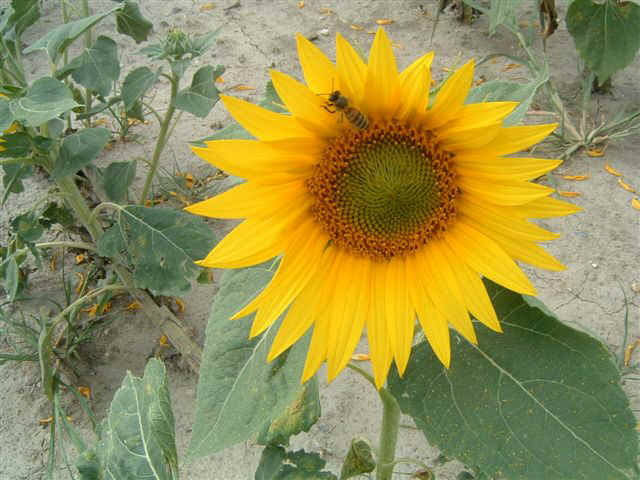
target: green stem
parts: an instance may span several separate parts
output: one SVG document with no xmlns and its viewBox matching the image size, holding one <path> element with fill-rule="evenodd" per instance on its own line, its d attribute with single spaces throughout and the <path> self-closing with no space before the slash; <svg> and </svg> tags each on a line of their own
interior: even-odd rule
<svg viewBox="0 0 640 480">
<path fill-rule="evenodd" d="M 49 242 L 37 243 L 35 247 L 40 249 L 61 247 L 81 249 L 94 252 L 98 251 L 94 244 L 84 242 L 64 241 L 55 241 L 53 242 Z"/>
<path fill-rule="evenodd" d="M 94 241 L 97 241 L 103 233 L 102 227 L 95 218 L 92 217 L 92 211 L 90 210 L 71 176 L 66 176 L 56 181 L 58 186 L 64 194 L 64 198 L 68 202 L 82 224 L 86 227 Z"/>
<path fill-rule="evenodd" d="M 383 387 L 378 391 L 383 405 L 383 416 L 379 441 L 379 449 L 377 457 L 376 474 L 376 480 L 391 480 L 393 472 L 396 447 L 401 413 L 400 408 L 394 396 L 392 395 Z"/>
<path fill-rule="evenodd" d="M 65 316 L 89 300 L 104 293 L 108 291 L 115 290 L 125 290 L 128 288 L 122 284 L 112 284 L 91 291 L 86 294 L 75 301 L 59 313 L 53 320 L 51 326 L 52 329 L 56 327 L 60 322 L 64 320 Z"/>
<path fill-rule="evenodd" d="M 155 174 L 158 167 L 159 159 L 168 139 L 167 134 L 171 120 L 175 111 L 175 98 L 177 94 L 179 78 L 171 77 L 171 93 L 169 106 L 162 121 L 159 134 L 151 162 L 149 171 L 147 175 L 141 196 L 139 202 L 142 206 L 145 203 Z"/>
<path fill-rule="evenodd" d="M 91 110 L 92 102 L 92 93 L 87 87 L 85 90 L 85 111 L 88 112 Z M 90 28 L 85 31 L 84 36 L 84 40 L 85 48 L 88 49 L 92 46 L 92 29 Z M 89 17 L 90 15 L 88 0 L 82 0 L 82 15 L 85 17 Z M 91 118 L 90 116 L 86 118 L 86 126 L 91 128 Z"/>
</svg>

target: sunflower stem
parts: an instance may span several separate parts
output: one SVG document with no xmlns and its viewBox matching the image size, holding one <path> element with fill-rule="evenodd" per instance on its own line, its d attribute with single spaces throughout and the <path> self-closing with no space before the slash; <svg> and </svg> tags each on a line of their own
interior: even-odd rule
<svg viewBox="0 0 640 480">
<path fill-rule="evenodd" d="M 394 463 L 401 411 L 396 399 L 391 393 L 383 387 L 378 391 L 383 407 L 383 415 L 380 435 L 379 440 L 379 448 L 377 457 L 376 474 L 376 480 L 391 480 L 395 462 Z"/>
</svg>

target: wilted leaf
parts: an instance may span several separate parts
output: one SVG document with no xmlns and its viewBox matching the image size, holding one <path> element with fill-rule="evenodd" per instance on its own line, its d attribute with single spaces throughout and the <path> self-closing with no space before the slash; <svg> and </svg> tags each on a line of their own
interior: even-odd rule
<svg viewBox="0 0 640 480">
<path fill-rule="evenodd" d="M 95 447 L 82 453 L 76 464 L 83 480 L 96 479 L 138 479 L 171 480 L 178 479 L 178 462 L 175 441 L 175 428 L 165 368 L 161 361 L 152 358 L 147 364 L 143 378 L 134 377 L 129 371 L 115 395 L 108 412 L 108 418 L 102 423 L 100 431 L 100 441 Z"/>
<path fill-rule="evenodd" d="M 111 38 L 104 36 L 99 36 L 96 41 L 89 49 L 85 49 L 84 52 L 59 71 L 58 78 L 61 78 L 70 73 L 75 81 L 80 84 L 101 96 L 106 97 L 111 91 L 112 85 L 120 77 L 120 67 L 117 50 L 117 45 Z"/>
<path fill-rule="evenodd" d="M 151 289 L 155 294 L 170 295 L 178 295 L 190 290 L 190 280 L 196 277 L 200 269 L 193 261 L 204 258 L 214 245 L 215 238 L 209 227 L 198 217 L 183 212 L 165 208 L 150 208 L 138 206 L 127 206 L 117 212 L 117 224 L 108 229 L 98 243 L 99 253 L 105 256 L 115 256 L 127 244 L 127 252 L 134 266 L 134 278 L 136 287 Z"/>
<path fill-rule="evenodd" d="M 353 439 L 341 470 L 340 480 L 346 480 L 350 478 L 359 476 L 363 474 L 372 472 L 375 469 L 376 463 L 373 456 L 371 447 L 367 441 L 363 439 Z"/>
<path fill-rule="evenodd" d="M 133 0 L 125 0 L 123 8 L 116 15 L 117 31 L 134 39 L 136 43 L 140 43 L 146 41 L 154 25 L 141 14 L 139 6 L 137 2 Z"/>
<path fill-rule="evenodd" d="M 258 436 L 257 443 L 263 445 L 274 444 L 289 445 L 289 438 L 303 431 L 308 432 L 311 427 L 316 423 L 320 416 L 321 412 L 321 408 L 317 382 L 316 378 L 314 377 L 304 384 L 292 404 L 288 406 L 280 416 L 272 421 L 266 424 Z M 274 363 L 285 355 L 282 355 L 273 361 Z"/>
<path fill-rule="evenodd" d="M 60 150 L 59 157 L 54 166 L 51 176 L 55 179 L 74 174 L 82 168 L 91 163 L 103 149 L 111 136 L 111 132 L 103 127 L 85 129 L 64 138 Z"/>
<path fill-rule="evenodd" d="M 128 161 L 126 162 L 112 162 L 106 169 L 103 174 L 103 187 L 109 199 L 115 202 L 121 202 L 126 200 L 129 187 L 132 183 L 135 177 L 137 161 Z"/>
<path fill-rule="evenodd" d="M 591 0 L 574 0 L 568 8 L 566 18 L 567 27 L 575 42 L 576 47 L 587 67 L 597 75 L 598 81 L 601 85 L 617 71 L 622 69 L 632 62 L 640 46 L 640 5 L 629 1 L 620 2 L 611 0 L 606 0 L 602 3 L 596 3 Z"/>
<path fill-rule="evenodd" d="M 77 38 L 104 18 L 114 12 L 121 9 L 121 6 L 117 6 L 107 11 L 63 24 L 51 30 L 24 51 L 24 53 L 30 53 L 39 50 L 45 50 L 48 54 L 51 61 L 55 64 L 66 48 Z"/>
<path fill-rule="evenodd" d="M 215 79 L 224 72 L 224 67 L 219 66 L 215 68 L 211 66 L 204 66 L 197 71 L 193 77 L 191 86 L 179 92 L 175 100 L 175 105 L 177 109 L 186 111 L 202 119 L 207 116 L 219 98 L 219 92 L 215 84 Z"/>
<path fill-rule="evenodd" d="M 288 352 L 284 364 L 267 363 L 266 358 L 280 323 L 279 320 L 261 336 L 250 339 L 251 317 L 231 322 L 229 318 L 259 292 L 269 281 L 274 273 L 260 266 L 245 269 L 224 271 L 220 281 L 220 289 L 216 295 L 207 329 L 199 380 L 195 423 L 189 449 L 189 457 L 199 457 L 213 453 L 245 440 L 262 430 L 285 411 L 297 397 L 301 389 L 300 380 L 305 359 L 309 336 L 295 344 Z"/>
<path fill-rule="evenodd" d="M 635 478 L 638 439 L 634 430 L 635 420 L 620 384 L 620 374 L 613 356 L 602 343 L 587 334 L 560 323 L 536 298 L 519 295 L 487 281 L 486 285 L 504 331 L 503 335 L 493 332 L 481 325 L 477 324 L 478 345 L 472 345 L 452 331 L 452 362 L 449 369 L 442 366 L 426 342 L 415 346 L 403 378 L 399 378 L 395 371 L 390 374 L 389 384 L 403 411 L 412 417 L 431 445 L 436 446 L 448 457 L 454 457 L 490 477 L 501 478 L 538 479 L 544 478 L 629 480 Z"/>
<path fill-rule="evenodd" d="M 158 78 L 160 71 L 154 72 L 147 67 L 139 67 L 130 72 L 126 77 L 122 86 L 122 96 L 126 110 L 128 111 L 132 109 L 136 101 L 145 95 L 148 90 L 154 85 Z"/>
<path fill-rule="evenodd" d="M 71 92 L 66 85 L 58 80 L 48 77 L 42 77 L 35 81 L 29 88 L 24 97 L 12 99 L 9 103 L 12 118 L 27 126 L 37 127 L 61 114 L 70 110 L 78 105 L 74 100 Z"/>
</svg>

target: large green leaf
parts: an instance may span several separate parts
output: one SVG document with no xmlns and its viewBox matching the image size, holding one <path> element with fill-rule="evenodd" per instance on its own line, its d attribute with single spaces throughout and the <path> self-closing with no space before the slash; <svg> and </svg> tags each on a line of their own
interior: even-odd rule
<svg viewBox="0 0 640 480">
<path fill-rule="evenodd" d="M 280 320 L 259 337 L 249 339 L 252 317 L 230 322 L 229 317 L 256 295 L 270 280 L 273 272 L 261 266 L 238 270 L 226 270 L 222 276 L 207 328 L 198 388 L 196 416 L 189 451 L 191 457 L 204 456 L 224 449 L 231 445 L 244 441 L 262 430 L 285 411 L 298 396 L 301 389 L 300 383 L 308 342 L 308 336 L 294 345 L 286 354 L 286 361 L 276 360 L 268 364 L 266 358 L 280 323 Z"/>
<path fill-rule="evenodd" d="M 101 425 L 100 440 L 95 449 L 84 451 L 77 462 L 82 480 L 97 479 L 113 480 L 130 479 L 171 480 L 178 479 L 178 461 L 175 443 L 175 428 L 166 373 L 163 363 L 156 359 L 150 359 L 146 367 L 143 378 L 138 378 L 128 372 L 112 401 L 107 418 Z"/>
<path fill-rule="evenodd" d="M 24 132 L 15 132 L 17 133 L 7 134 L 0 137 L 0 158 L 17 158 L 29 156 L 32 150 L 31 136 Z"/>
<path fill-rule="evenodd" d="M 0 204 L 3 204 L 10 193 L 20 193 L 24 191 L 24 186 L 22 181 L 33 173 L 33 169 L 31 165 L 20 163 L 15 163 L 11 164 L 6 164 L 2 165 L 4 173 L 2 181 L 4 189 L 2 200 Z"/>
<path fill-rule="evenodd" d="M 443 367 L 425 342 L 415 347 L 403 379 L 394 371 L 389 380 L 391 391 L 399 401 L 403 412 L 410 414 L 430 443 L 440 448 L 447 457 L 454 457 L 482 473 L 497 478 L 538 479 L 594 479 L 623 480 L 636 478 L 638 443 L 635 420 L 627 399 L 620 386 L 620 376 L 613 357 L 603 344 L 587 334 L 564 325 L 549 313 L 531 305 L 537 299 L 520 295 L 486 282 L 504 331 L 502 335 L 477 325 L 478 345 L 472 345 L 457 334 L 452 335 L 452 363 L 449 369 Z"/>
<path fill-rule="evenodd" d="M 628 1 L 622 2 L 607 0 L 603 3 L 596 3 L 591 0 L 574 0 L 568 9 L 566 19 L 568 30 L 574 39 L 576 47 L 587 67 L 597 75 L 599 83 L 603 83 L 614 73 L 630 64 L 633 60 L 640 46 L 640 5 Z"/>
<path fill-rule="evenodd" d="M 55 179 L 74 174 L 82 168 L 91 163 L 103 149 L 111 137 L 110 131 L 102 127 L 85 129 L 64 138 L 60 150 L 59 157 L 56 162 L 51 176 Z"/>
<path fill-rule="evenodd" d="M 190 280 L 195 278 L 201 269 L 193 261 L 204 258 L 215 244 L 215 238 L 211 230 L 200 218 L 187 213 L 166 208 L 150 208 L 139 206 L 128 206 L 119 210 L 116 217 L 117 223 L 105 232 L 98 245 L 101 254 L 114 257 L 125 244 L 134 268 L 134 279 L 136 287 L 149 289 L 156 294 L 169 295 L 181 295 L 190 289 Z"/>
<path fill-rule="evenodd" d="M 65 49 L 87 30 L 112 13 L 123 8 L 120 6 L 116 6 L 110 10 L 67 23 L 59 26 L 50 31 L 23 52 L 28 53 L 39 50 L 45 50 L 49 56 L 51 62 L 56 63 Z"/>
<path fill-rule="evenodd" d="M 219 92 L 215 85 L 215 79 L 224 72 L 224 67 L 219 66 L 215 68 L 212 66 L 204 66 L 197 71 L 193 76 L 191 86 L 184 89 L 179 92 L 175 99 L 175 108 L 186 111 L 202 119 L 207 116 L 219 98 Z"/>
<path fill-rule="evenodd" d="M 11 3 L 12 11 L 7 20 L 7 24 L 4 28 L 13 30 L 19 37 L 28 27 L 36 22 L 40 17 L 39 0 L 12 0 Z"/>
<path fill-rule="evenodd" d="M 123 9 L 116 14 L 117 30 L 118 32 L 131 37 L 138 43 L 146 41 L 153 27 L 152 23 L 149 21 L 141 14 L 139 6 L 137 2 L 132 0 L 125 0 Z"/>
<path fill-rule="evenodd" d="M 139 99 L 154 85 L 158 78 L 160 71 L 154 72 L 147 67 L 138 67 L 129 73 L 126 77 L 122 86 L 122 96 L 126 110 L 129 111 L 134 107 L 135 102 Z"/>
<path fill-rule="evenodd" d="M 548 74 L 531 82 L 524 84 L 512 82 L 494 81 L 487 82 L 471 90 L 466 100 L 466 103 L 506 101 L 516 101 L 521 103 L 504 121 L 504 125 L 508 126 L 520 123 L 524 118 L 534 98 L 537 91 L 548 79 Z"/>
<path fill-rule="evenodd" d="M 11 122 L 15 119 L 26 126 L 30 126 L 37 127 L 61 114 L 70 110 L 78 105 L 74 100 L 71 92 L 68 87 L 58 80 L 50 77 L 42 77 L 35 81 L 29 88 L 24 97 L 13 99 L 9 102 L 9 107 L 11 114 Z M 5 116 L 0 122 L 3 126 L 7 121 Z M 0 107 L 0 114 L 6 113 L 6 109 Z"/>
<path fill-rule="evenodd" d="M 94 44 L 57 73 L 59 79 L 70 72 L 75 81 L 101 96 L 106 97 L 111 91 L 113 83 L 120 77 L 120 66 L 118 58 L 117 45 L 111 38 L 104 36 L 99 36 Z"/>
<path fill-rule="evenodd" d="M 103 174 L 103 186 L 108 198 L 113 201 L 120 202 L 126 200 L 129 187 L 132 183 L 135 177 L 137 161 L 126 161 L 124 162 L 112 162 L 106 169 Z"/>
</svg>

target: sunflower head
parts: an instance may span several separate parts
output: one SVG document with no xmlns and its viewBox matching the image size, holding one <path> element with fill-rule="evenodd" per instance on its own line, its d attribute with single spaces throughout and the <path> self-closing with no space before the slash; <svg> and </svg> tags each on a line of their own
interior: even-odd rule
<svg viewBox="0 0 640 480">
<path fill-rule="evenodd" d="M 271 71 L 274 86 L 290 114 L 275 113 L 230 96 L 222 98 L 231 115 L 257 140 L 219 140 L 193 151 L 220 168 L 248 181 L 222 194 L 186 208 L 193 213 L 218 218 L 241 218 L 245 219 L 199 263 L 208 267 L 241 268 L 281 255 L 278 269 L 268 286 L 233 318 L 255 313 L 251 335 L 261 333 L 285 313 L 268 359 L 285 351 L 309 329 L 314 329 L 302 380 L 309 379 L 326 360 L 330 381 L 346 366 L 365 328 L 375 381 L 381 387 L 394 360 L 401 375 L 409 360 L 416 318 L 437 356 L 447 367 L 450 363 L 449 326 L 453 327 L 471 342 L 477 342 L 471 317 L 499 332 L 501 328 L 480 277 L 484 276 L 515 291 L 535 295 L 534 288 L 514 260 L 557 271 L 564 267 L 537 244 L 558 237 L 532 223 L 527 219 L 565 215 L 577 211 L 575 206 L 548 197 L 553 190 L 530 181 L 558 166 L 559 160 L 504 156 L 536 144 L 554 130 L 556 125 L 504 127 L 503 122 L 518 104 L 513 102 L 464 104 L 472 82 L 474 63 L 468 62 L 450 76 L 433 100 L 430 96 L 432 53 L 425 54 L 399 73 L 388 37 L 378 30 L 366 63 L 343 37 L 338 34 L 335 64 L 303 36 L 297 35 L 298 51 L 306 85 L 278 71 Z"/>
</svg>

